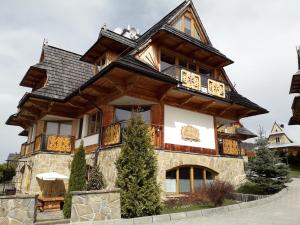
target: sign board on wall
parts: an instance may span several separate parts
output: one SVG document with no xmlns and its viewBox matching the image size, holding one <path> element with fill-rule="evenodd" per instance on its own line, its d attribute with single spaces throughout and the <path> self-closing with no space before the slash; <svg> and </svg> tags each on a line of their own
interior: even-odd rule
<svg viewBox="0 0 300 225">
<path fill-rule="evenodd" d="M 208 115 L 200 113 L 190 111 L 166 105 L 165 104 L 164 111 L 164 143 L 171 144 L 187 146 L 198 147 L 211 149 L 215 149 L 215 140 L 214 123 L 213 116 Z M 182 135 L 182 131 L 184 128 L 184 135 Z"/>
</svg>

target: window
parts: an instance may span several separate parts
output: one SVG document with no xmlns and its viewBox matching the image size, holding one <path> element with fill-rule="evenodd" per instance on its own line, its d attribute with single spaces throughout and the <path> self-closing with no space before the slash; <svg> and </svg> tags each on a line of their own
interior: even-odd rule
<svg viewBox="0 0 300 225">
<path fill-rule="evenodd" d="M 96 112 L 94 113 L 89 115 L 88 122 L 88 129 L 87 134 L 88 136 L 99 133 L 101 124 L 101 116 L 100 112 Z"/>
<path fill-rule="evenodd" d="M 49 135 L 64 135 L 68 136 L 71 135 L 72 131 L 72 122 L 70 121 L 66 121 L 68 122 L 47 122 L 46 127 L 46 134 Z"/>
<path fill-rule="evenodd" d="M 188 17 L 184 16 L 184 33 L 189 34 L 187 35 L 191 35 L 191 29 L 192 31 L 191 26 L 191 19 Z"/>
<path fill-rule="evenodd" d="M 150 122 L 150 115 L 151 110 L 150 106 L 141 106 L 137 107 L 133 106 L 120 106 L 115 108 L 115 122 L 120 122 L 125 121 L 130 119 L 133 111 L 138 111 L 142 116 L 145 122 Z"/>
<path fill-rule="evenodd" d="M 215 175 L 216 174 L 207 169 L 197 166 L 185 166 L 181 167 L 178 167 L 168 171 L 166 171 L 166 192 L 171 193 L 182 193 L 195 192 L 203 190 L 204 188 L 208 188 L 214 180 Z"/>
<path fill-rule="evenodd" d="M 82 136 L 83 122 L 83 118 L 80 118 L 79 122 L 78 133 L 77 137 L 79 140 Z"/>
<path fill-rule="evenodd" d="M 200 37 L 200 36 L 197 30 L 196 29 L 195 27 L 194 30 L 194 36 L 197 40 L 201 40 Z"/>
<path fill-rule="evenodd" d="M 102 70 L 106 65 L 106 57 L 104 56 L 100 58 L 98 62 L 95 66 L 95 74 Z"/>
<path fill-rule="evenodd" d="M 280 138 L 278 137 L 276 137 L 276 143 L 280 143 Z"/>
<path fill-rule="evenodd" d="M 168 71 L 173 68 L 172 67 L 174 64 L 175 66 L 175 56 L 172 56 L 167 54 L 163 52 L 161 54 L 161 71 L 164 72 Z"/>
</svg>

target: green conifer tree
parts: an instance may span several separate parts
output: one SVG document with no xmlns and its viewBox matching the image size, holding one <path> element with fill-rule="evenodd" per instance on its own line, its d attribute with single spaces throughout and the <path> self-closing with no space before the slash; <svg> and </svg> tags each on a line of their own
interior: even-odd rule
<svg viewBox="0 0 300 225">
<path fill-rule="evenodd" d="M 289 181 L 288 172 L 288 166 L 282 163 L 280 159 L 275 155 L 274 151 L 268 149 L 268 141 L 264 134 L 262 127 L 259 131 L 259 136 L 256 141 L 257 146 L 256 155 L 255 159 L 249 160 L 248 167 L 248 174 L 247 176 L 249 180 L 256 184 L 257 188 L 259 189 L 262 194 L 271 194 L 275 193 L 279 191 L 285 187 L 285 183 Z"/>
<path fill-rule="evenodd" d="M 82 141 L 79 148 L 74 155 L 74 157 L 71 164 L 71 171 L 69 181 L 68 190 L 65 195 L 64 202 L 63 213 L 65 218 L 70 218 L 71 216 L 71 209 L 72 199 L 71 192 L 74 191 L 81 191 L 86 190 L 86 166 L 85 153 L 83 145 Z"/>
<path fill-rule="evenodd" d="M 160 189 L 157 183 L 157 158 L 153 148 L 148 130 L 150 128 L 145 123 L 139 113 L 133 112 L 132 117 L 127 123 L 123 136 L 124 143 L 121 150 L 120 156 L 116 163 L 118 175 L 116 184 L 121 190 L 121 213 L 123 218 L 131 218 L 159 214 L 161 210 L 160 201 Z"/>
</svg>

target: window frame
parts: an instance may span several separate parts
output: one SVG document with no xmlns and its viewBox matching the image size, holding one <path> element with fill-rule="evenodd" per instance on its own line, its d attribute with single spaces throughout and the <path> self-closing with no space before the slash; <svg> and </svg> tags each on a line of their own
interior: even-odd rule
<svg viewBox="0 0 300 225">
<path fill-rule="evenodd" d="M 47 121 L 44 122 L 46 122 L 45 127 L 45 134 L 50 135 L 66 136 L 72 136 L 73 127 L 73 123 L 72 122 L 74 121 L 70 121 L 64 120 L 66 121 L 56 121 L 51 120 Z M 57 123 L 58 125 L 57 129 L 57 133 L 55 134 L 47 134 L 47 127 L 48 123 Z M 67 124 L 71 125 L 71 131 L 70 135 L 62 135 L 60 134 L 61 130 L 61 125 L 63 124 Z"/>
<path fill-rule="evenodd" d="M 93 112 L 89 114 L 88 113 L 87 128 L 86 136 L 91 136 L 97 134 L 101 133 L 100 132 L 102 121 L 102 113 L 99 112 L 99 111 L 95 111 Z M 93 131 L 91 131 L 91 120 L 92 116 L 93 116 L 96 115 L 95 124 Z"/>
</svg>

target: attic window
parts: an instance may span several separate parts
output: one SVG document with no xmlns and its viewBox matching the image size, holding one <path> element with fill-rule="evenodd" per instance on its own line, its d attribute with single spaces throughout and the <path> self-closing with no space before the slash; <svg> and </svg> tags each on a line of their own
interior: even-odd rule
<svg viewBox="0 0 300 225">
<path fill-rule="evenodd" d="M 185 34 L 191 35 L 192 34 L 191 29 L 192 31 L 191 25 L 192 21 L 191 23 L 191 19 L 185 16 L 184 19 L 184 33 L 187 33 Z"/>
<path fill-rule="evenodd" d="M 186 14 L 188 15 L 185 15 L 176 20 L 176 21 L 173 25 L 173 27 L 185 33 L 186 34 L 191 36 L 195 38 L 196 39 L 201 41 L 199 29 L 197 28 L 196 23 L 192 16 L 190 14 Z"/>
</svg>

